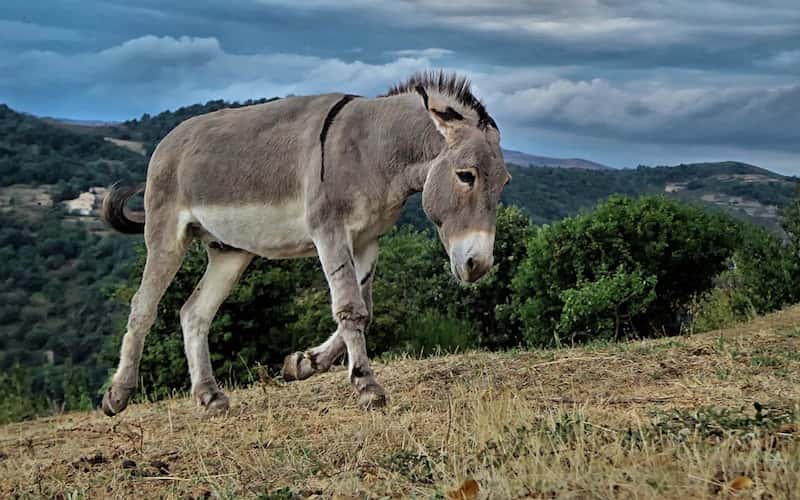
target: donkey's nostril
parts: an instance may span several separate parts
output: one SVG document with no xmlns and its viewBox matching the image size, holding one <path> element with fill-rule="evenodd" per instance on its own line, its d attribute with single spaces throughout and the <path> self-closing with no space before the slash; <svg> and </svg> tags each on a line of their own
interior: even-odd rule
<svg viewBox="0 0 800 500">
<path fill-rule="evenodd" d="M 470 257 L 466 262 L 466 266 L 468 271 L 471 272 L 475 269 L 475 263 L 474 259 Z"/>
</svg>

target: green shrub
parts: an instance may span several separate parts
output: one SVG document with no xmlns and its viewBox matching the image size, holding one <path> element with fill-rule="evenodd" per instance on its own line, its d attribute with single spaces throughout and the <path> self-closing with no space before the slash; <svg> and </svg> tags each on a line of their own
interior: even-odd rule
<svg viewBox="0 0 800 500">
<path fill-rule="evenodd" d="M 792 255 L 792 246 L 786 244 L 775 235 L 762 228 L 749 224 L 742 224 L 740 228 L 740 243 L 733 257 L 735 268 L 732 287 L 739 295 L 739 301 L 743 303 L 747 309 L 751 309 L 760 314 L 775 310 L 796 302 L 800 299 L 797 266 L 797 258 Z"/>
<path fill-rule="evenodd" d="M 555 338 L 556 342 L 569 335 L 571 342 L 609 336 L 616 338 L 621 334 L 633 331 L 632 318 L 646 311 L 656 298 L 655 287 L 657 280 L 654 276 L 646 276 L 640 271 L 629 273 L 620 268 L 612 274 L 603 275 L 593 281 L 579 280 L 575 287 L 563 291 L 560 298 L 564 302 Z"/>
<path fill-rule="evenodd" d="M 685 314 L 694 296 L 712 288 L 714 277 L 725 269 L 737 241 L 737 232 L 732 221 L 720 215 L 707 213 L 698 208 L 658 196 L 635 199 L 614 195 L 592 212 L 564 220 L 552 226 L 542 226 L 528 241 L 528 252 L 513 281 L 515 313 L 522 325 L 525 338 L 530 345 L 542 346 L 553 345 L 564 339 L 586 340 L 595 336 L 632 332 L 644 336 L 679 333 L 685 321 Z"/>
<path fill-rule="evenodd" d="M 7 371 L 0 372 L 0 424 L 30 419 L 44 414 L 48 411 L 49 405 L 47 400 L 42 394 L 35 392 L 33 378 L 29 370 L 18 365 Z"/>
<path fill-rule="evenodd" d="M 701 296 L 697 297 L 691 308 L 692 323 L 689 329 L 692 333 L 700 333 L 729 327 L 739 322 L 753 318 L 756 314 L 750 301 L 739 290 L 718 287 Z"/>
</svg>

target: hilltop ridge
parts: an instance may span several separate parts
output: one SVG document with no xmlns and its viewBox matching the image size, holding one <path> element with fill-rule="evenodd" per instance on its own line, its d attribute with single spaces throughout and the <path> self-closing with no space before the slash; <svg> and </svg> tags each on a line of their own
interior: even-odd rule
<svg viewBox="0 0 800 500">
<path fill-rule="evenodd" d="M 503 149 L 504 160 L 508 163 L 515 164 L 521 166 L 571 168 L 579 168 L 591 170 L 610 170 L 614 168 L 596 162 L 579 158 L 558 158 L 535 155 L 519 151 L 507 149 Z"/>
</svg>

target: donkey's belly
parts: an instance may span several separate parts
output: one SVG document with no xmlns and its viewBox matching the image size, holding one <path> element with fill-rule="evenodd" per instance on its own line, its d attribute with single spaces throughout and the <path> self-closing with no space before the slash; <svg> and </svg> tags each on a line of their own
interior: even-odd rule
<svg viewBox="0 0 800 500">
<path fill-rule="evenodd" d="M 241 249 L 264 257 L 276 259 L 301 257 L 315 255 L 316 251 L 306 225 L 302 202 L 284 202 L 280 205 L 267 205 L 253 204 L 233 206 L 211 206 L 195 207 L 191 209 L 191 214 L 203 228 L 215 238 L 229 246 Z"/>
</svg>

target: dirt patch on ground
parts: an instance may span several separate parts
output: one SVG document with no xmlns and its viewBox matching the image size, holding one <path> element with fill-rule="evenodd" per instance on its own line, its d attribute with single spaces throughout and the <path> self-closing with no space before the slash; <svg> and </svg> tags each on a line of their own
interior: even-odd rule
<svg viewBox="0 0 800 500">
<path fill-rule="evenodd" d="M 0 210 L 12 210 L 16 209 L 33 210 L 39 210 L 51 207 L 54 203 L 50 191 L 53 186 L 45 185 L 35 187 L 33 186 L 19 184 L 4 187 L 0 187 Z"/>
<path fill-rule="evenodd" d="M 275 380 L 231 392 L 232 412 L 227 418 L 206 419 L 187 398 L 135 405 L 113 420 L 97 412 L 71 414 L 0 427 L 0 496 L 139 497 L 382 498 L 446 498 L 461 485 L 479 498 L 708 498 L 734 494 L 741 497 L 794 498 L 800 490 L 800 443 L 797 426 L 800 397 L 800 306 L 734 328 L 700 335 L 564 350 L 498 353 L 477 352 L 419 360 L 404 358 L 376 364 L 376 373 L 392 397 L 385 411 L 360 413 L 342 367 L 306 381 L 288 384 Z"/>
<path fill-rule="evenodd" d="M 105 140 L 112 143 L 116 145 L 127 149 L 143 156 L 146 155 L 146 148 L 144 143 L 139 141 L 126 140 L 109 137 L 104 137 Z"/>
</svg>

